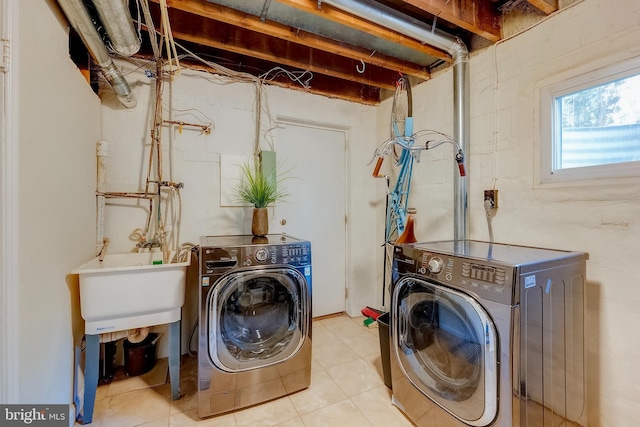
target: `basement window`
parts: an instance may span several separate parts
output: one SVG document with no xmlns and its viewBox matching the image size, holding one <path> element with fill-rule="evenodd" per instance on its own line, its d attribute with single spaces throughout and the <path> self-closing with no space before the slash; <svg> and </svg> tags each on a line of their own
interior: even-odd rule
<svg viewBox="0 0 640 427">
<path fill-rule="evenodd" d="M 602 68 L 557 82 L 541 89 L 541 141 L 540 182 L 547 183 L 629 176 L 640 176 L 640 91 L 640 58 L 634 60 Z"/>
</svg>

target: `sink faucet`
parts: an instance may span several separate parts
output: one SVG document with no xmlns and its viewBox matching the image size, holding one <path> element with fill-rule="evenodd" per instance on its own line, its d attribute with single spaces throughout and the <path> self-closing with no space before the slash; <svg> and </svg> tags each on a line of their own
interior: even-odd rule
<svg viewBox="0 0 640 427">
<path fill-rule="evenodd" d="M 107 248 L 110 242 L 109 238 L 104 238 L 103 241 L 103 245 L 98 255 L 99 262 L 103 262 L 104 258 L 106 254 Z"/>
</svg>

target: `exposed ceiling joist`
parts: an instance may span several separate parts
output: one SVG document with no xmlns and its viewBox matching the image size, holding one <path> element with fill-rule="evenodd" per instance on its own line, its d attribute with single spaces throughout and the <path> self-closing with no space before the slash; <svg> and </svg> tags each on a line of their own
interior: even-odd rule
<svg viewBox="0 0 640 427">
<path fill-rule="evenodd" d="M 250 74 L 267 83 L 370 105 L 374 105 L 392 94 L 400 74 L 410 76 L 413 84 L 430 79 L 432 71 L 448 67 L 453 62 L 449 52 L 427 45 L 420 41 L 381 26 L 375 17 L 387 15 L 411 25 L 423 26 L 426 31 L 438 31 L 460 39 L 470 50 L 481 49 L 502 39 L 506 19 L 516 20 L 526 18 L 542 19 L 548 14 L 558 10 L 558 0 L 361 0 L 372 12 L 370 22 L 321 0 L 149 0 L 155 28 L 161 28 L 160 5 L 166 2 L 173 39 L 201 59 L 185 56 L 180 60 L 185 66 L 215 73 L 225 73 L 223 69 Z M 143 35 L 143 46 L 136 56 L 149 59 L 154 55 L 149 38 Z M 136 16 L 136 0 L 127 0 L 133 16 Z"/>
<path fill-rule="evenodd" d="M 405 36 L 344 12 L 327 4 L 322 3 L 319 10 L 317 6 L 317 1 L 309 0 L 276 0 L 277 2 L 297 9 L 303 12 L 321 17 L 338 25 L 340 25 L 372 35 L 396 44 L 410 48 L 422 53 L 448 62 L 452 62 L 451 55 L 444 51 L 422 43 L 418 41 Z"/>
<path fill-rule="evenodd" d="M 366 64 L 413 76 L 424 80 L 430 78 L 430 74 L 426 67 L 413 63 L 377 53 L 372 55 L 370 51 L 323 37 L 301 30 L 297 30 L 285 25 L 270 21 L 263 21 L 258 17 L 204 0 L 168 0 L 167 4 L 170 8 L 190 13 L 199 16 L 239 27 L 282 40 L 298 44 L 316 50 L 351 59 L 358 62 L 362 61 Z M 297 64 L 302 68 L 307 69 L 309 65 Z M 160 0 L 151 0 L 157 2 Z"/>
<path fill-rule="evenodd" d="M 180 12 L 172 14 L 171 19 L 172 32 L 174 39 L 185 40 L 194 43 L 281 64 L 285 66 L 348 80 L 371 86 L 388 89 L 394 89 L 398 74 L 392 70 L 373 66 L 364 67 L 363 73 L 354 72 L 359 65 L 360 61 L 350 60 L 350 67 L 345 68 L 345 61 L 340 59 L 335 55 L 308 47 L 301 44 L 293 43 L 278 39 L 269 40 L 252 31 L 214 21 L 201 19 L 197 17 L 185 17 Z"/>
<path fill-rule="evenodd" d="M 427 12 L 437 17 L 471 32 L 492 42 L 496 42 L 502 38 L 501 17 L 497 9 L 495 2 L 484 0 L 401 0 L 405 3 Z"/>
<path fill-rule="evenodd" d="M 552 13 L 558 10 L 558 0 L 527 0 L 529 3 L 542 11 L 547 15 Z"/>
</svg>

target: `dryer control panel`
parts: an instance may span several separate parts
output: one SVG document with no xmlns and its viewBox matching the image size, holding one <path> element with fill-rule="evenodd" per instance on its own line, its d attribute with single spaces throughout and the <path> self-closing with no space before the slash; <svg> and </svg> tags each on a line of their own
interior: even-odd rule
<svg viewBox="0 0 640 427">
<path fill-rule="evenodd" d="M 428 277 L 452 287 L 467 291 L 476 295 L 480 298 L 506 304 L 511 304 L 513 300 L 513 267 L 492 263 L 488 261 L 484 262 L 467 258 L 416 249 L 414 255 L 416 262 L 416 274 Z"/>
</svg>

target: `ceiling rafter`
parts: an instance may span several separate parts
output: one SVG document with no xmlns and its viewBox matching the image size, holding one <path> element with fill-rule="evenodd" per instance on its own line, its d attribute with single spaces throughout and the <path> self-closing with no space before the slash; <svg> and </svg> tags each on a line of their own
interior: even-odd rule
<svg viewBox="0 0 640 427">
<path fill-rule="evenodd" d="M 255 58 L 295 68 L 384 89 L 394 89 L 398 75 L 397 71 L 372 65 L 365 67 L 362 73 L 358 72 L 356 68 L 360 65 L 360 61 L 346 59 L 324 51 L 320 51 L 301 44 L 289 42 L 285 40 L 264 38 L 258 33 L 243 28 L 214 21 L 179 10 L 171 10 L 170 15 L 172 32 L 174 39 L 182 40 Z"/>
<path fill-rule="evenodd" d="M 487 0 L 400 0 L 407 4 L 429 13 L 437 17 L 491 41 L 496 42 L 502 38 L 501 17 L 494 2 Z M 532 2 L 544 2 L 553 0 L 529 0 Z"/>
<path fill-rule="evenodd" d="M 509 24 L 531 17 L 539 19 L 558 10 L 558 0 L 380 0 L 372 1 L 370 18 L 355 16 L 326 1 L 318 0 L 144 0 L 150 2 L 154 22 L 160 25 L 160 3 L 167 3 L 173 39 L 206 61 L 185 57 L 180 60 L 186 66 L 214 73 L 224 72 L 221 67 L 255 76 L 267 83 L 365 104 L 374 105 L 393 95 L 399 74 L 407 75 L 416 84 L 431 78 L 430 71 L 446 69 L 453 63 L 450 53 L 413 38 L 409 32 L 391 30 L 381 25 L 376 14 L 389 14 L 402 20 L 404 16 L 408 23 L 423 22 L 427 31 L 431 28 L 460 38 L 472 50 L 481 49 L 502 39 L 503 19 Z M 147 58 L 153 57 L 150 38 L 143 36 L 143 46 L 137 56 Z M 131 12 L 135 15 L 135 2 L 130 2 Z"/>
<path fill-rule="evenodd" d="M 337 24 L 370 34 L 393 43 L 406 47 L 436 58 L 452 63 L 453 59 L 449 53 L 387 29 L 371 22 L 349 14 L 342 11 L 325 3 L 321 3 L 321 7 L 319 10 L 317 0 L 274 0 L 280 3 L 295 8 L 301 11 L 321 17 Z"/>
<path fill-rule="evenodd" d="M 307 61 L 300 61 L 300 54 L 296 54 L 295 59 L 291 59 L 294 55 L 287 55 L 287 45 L 280 48 L 271 43 L 267 52 L 267 46 L 255 44 L 261 42 L 257 40 L 245 46 L 239 46 L 240 41 L 245 45 L 249 38 L 238 33 L 232 38 L 221 42 L 209 37 L 193 34 L 184 31 L 174 25 L 173 33 L 175 38 L 206 46 L 225 50 L 249 56 L 267 61 L 275 62 L 276 60 L 283 65 L 295 68 L 353 81 L 371 86 L 389 89 L 394 88 L 394 79 L 387 79 L 386 81 L 369 78 L 364 75 L 360 76 L 351 72 L 345 72 L 325 61 L 313 61 L 314 53 L 308 50 L 305 54 Z M 353 64 L 354 71 L 357 64 Z"/>
<path fill-rule="evenodd" d="M 559 6 L 558 4 L 558 0 L 527 0 L 527 2 L 534 6 L 548 15 L 558 10 Z"/>
<path fill-rule="evenodd" d="M 366 64 L 388 69 L 425 80 L 430 78 L 430 74 L 426 67 L 378 53 L 373 56 L 370 51 L 323 37 L 274 22 L 262 21 L 259 17 L 251 15 L 204 0 L 167 0 L 168 7 L 229 24 L 242 27 L 265 35 L 296 43 L 353 60 L 362 61 Z M 157 2 L 160 0 L 151 0 Z"/>
</svg>

